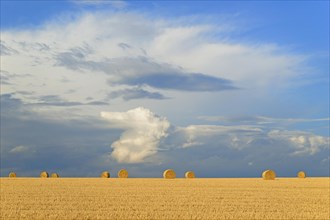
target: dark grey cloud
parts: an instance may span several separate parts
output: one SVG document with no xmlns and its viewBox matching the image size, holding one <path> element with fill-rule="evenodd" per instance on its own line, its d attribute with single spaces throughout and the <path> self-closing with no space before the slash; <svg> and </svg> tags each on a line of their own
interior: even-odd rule
<svg viewBox="0 0 330 220">
<path fill-rule="evenodd" d="M 48 96 L 43 96 L 39 97 L 39 102 L 34 103 L 28 105 L 39 105 L 50 106 L 67 107 L 74 106 L 91 105 L 108 105 L 108 103 L 107 102 L 99 101 L 93 101 L 82 103 L 84 102 L 77 102 L 67 101 L 57 95 L 46 95 Z"/>
<path fill-rule="evenodd" d="M 157 99 L 159 100 L 166 99 L 166 97 L 160 93 L 156 92 L 150 92 L 146 90 L 139 88 L 134 88 L 130 89 L 126 89 L 115 91 L 110 93 L 108 97 L 111 99 L 112 98 L 121 98 L 126 101 L 128 101 L 134 99 Z"/>
<path fill-rule="evenodd" d="M 319 126 L 325 123 L 329 124 L 330 118 L 279 118 L 260 116 L 200 116 L 199 119 L 200 119 L 212 122 L 227 124 L 250 124 L 254 125 L 271 126 L 277 125 L 278 126 L 284 126 L 288 128 L 290 126 L 295 126 L 296 124 L 307 123 L 308 123 L 310 127 L 312 124 Z"/>
<path fill-rule="evenodd" d="M 91 105 L 106 105 L 109 103 L 103 102 L 86 102 L 88 103 L 75 102 L 65 101 L 67 102 L 62 101 L 64 102 L 44 102 L 29 104 L 30 105 L 35 105 L 46 106 L 50 106 L 67 107 L 74 106 Z"/>
<path fill-rule="evenodd" d="M 161 177 L 162 169 L 156 165 L 147 162 L 143 164 L 121 164 L 110 158 L 111 149 L 109 144 L 116 140 L 120 137 L 122 131 L 118 129 L 108 127 L 108 122 L 94 118 L 89 118 L 85 117 L 80 119 L 54 121 L 46 118 L 36 112 L 31 111 L 28 107 L 24 105 L 20 99 L 15 99 L 12 94 L 6 94 L 1 96 L 1 120 L 0 127 L 1 131 L 0 136 L 1 151 L 0 158 L 1 163 L 0 170 L 0 176 L 7 176 L 9 172 L 14 171 L 19 176 L 26 176 L 37 177 L 42 169 L 51 172 L 57 172 L 64 177 L 98 177 L 101 172 L 105 170 L 109 170 L 111 174 L 115 176 L 118 170 L 124 168 L 128 169 L 131 177 Z M 29 117 L 19 117 L 24 115 Z"/>
<path fill-rule="evenodd" d="M 256 177 L 260 176 L 263 170 L 268 169 L 274 169 L 279 176 L 295 176 L 299 170 L 304 170 L 312 176 L 329 176 L 329 163 L 328 154 L 330 149 L 326 141 L 327 137 L 321 137 L 310 133 L 298 131 L 282 131 L 262 129 L 257 127 L 249 126 L 191 126 L 175 130 L 166 140 L 164 145 L 169 146 L 167 151 L 160 151 L 158 155 L 160 159 L 162 168 L 170 167 L 174 167 L 179 175 L 183 175 L 186 170 L 194 170 L 199 177 Z"/>
<path fill-rule="evenodd" d="M 131 177 L 161 177 L 162 171 L 170 167 L 176 171 L 178 176 L 183 176 L 185 171 L 193 169 L 198 177 L 259 177 L 262 171 L 270 168 L 275 170 L 279 176 L 294 176 L 298 170 L 305 170 L 309 176 L 329 176 L 329 148 L 322 137 L 316 136 L 311 133 L 292 131 L 271 131 L 253 126 L 206 126 L 170 127 L 167 138 L 160 142 L 158 153 L 144 163 L 136 164 L 121 164 L 110 157 L 111 151 L 110 145 L 121 137 L 123 130 L 109 127 L 108 122 L 95 118 L 88 118 L 60 120 L 55 121 L 46 118 L 33 111 L 23 104 L 21 100 L 14 98 L 12 94 L 3 94 L 1 98 L 1 117 L 0 130 L 1 158 L 0 175 L 7 176 L 10 171 L 14 171 L 20 176 L 37 176 L 42 169 L 51 172 L 57 172 L 64 176 L 98 176 L 101 171 L 108 170 L 113 173 L 124 167 L 129 170 Z M 48 97 L 48 99 L 56 99 L 56 97 Z"/>
<path fill-rule="evenodd" d="M 111 59 L 107 59 L 103 61 L 92 61 L 86 59 L 86 52 L 76 48 L 66 52 L 56 55 L 57 65 L 64 66 L 70 69 L 84 71 L 97 71 L 107 73 L 111 78 L 108 84 L 119 84 L 137 86 L 147 85 L 155 88 L 185 91 L 220 91 L 237 89 L 233 84 L 233 82 L 222 78 L 208 75 L 201 73 L 193 73 L 185 72 L 182 68 L 173 66 L 165 63 L 158 63 L 149 58 L 144 56 L 134 57 L 124 57 Z"/>
<path fill-rule="evenodd" d="M 185 74 L 174 72 L 170 72 L 172 73 L 152 74 L 148 75 L 139 77 L 134 77 L 126 79 L 122 79 L 119 83 L 131 85 L 147 85 L 155 88 L 164 89 L 169 89 L 185 91 L 219 91 L 237 89 L 233 86 L 231 81 L 216 77 L 206 75 L 199 73 L 193 73 Z"/>
<path fill-rule="evenodd" d="M 106 159 L 102 155 L 106 155 L 110 152 L 109 140 L 116 138 L 117 131 L 94 126 L 103 123 L 96 120 L 87 122 L 85 121 L 66 121 L 56 122 L 48 121 L 41 117 L 34 116 L 33 119 L 22 119 L 1 115 L 1 176 L 8 175 L 8 172 L 12 170 L 18 173 L 18 175 L 26 175 L 37 176 L 41 170 L 46 170 L 50 172 L 58 172 L 63 176 L 98 176 L 101 171 L 110 167 L 110 163 L 104 164 Z M 17 146 L 26 146 L 27 150 L 23 152 L 12 153 Z"/>
<path fill-rule="evenodd" d="M 43 96 L 39 97 L 39 101 L 50 103 L 55 102 L 60 102 L 64 100 L 57 95 L 45 95 L 47 96 Z"/>
<path fill-rule="evenodd" d="M 65 52 L 58 53 L 55 57 L 56 61 L 57 59 L 57 64 L 55 65 L 64 66 L 70 69 L 77 70 L 82 70 L 87 69 L 85 70 L 95 69 L 97 66 L 97 62 L 87 61 L 85 59 L 87 55 L 92 53 L 92 49 L 86 44 L 85 46 L 81 47 L 76 47 L 72 48 Z"/>
<path fill-rule="evenodd" d="M 27 96 L 31 96 L 35 94 L 35 92 L 29 91 L 17 91 L 14 93 Z"/>
<path fill-rule="evenodd" d="M 21 100 L 13 97 L 13 94 L 9 93 L 5 94 L 1 94 L 0 96 L 0 100 L 1 108 L 0 107 L 1 113 L 7 114 L 10 113 L 14 110 L 16 109 L 16 111 L 20 110 L 22 108 L 22 104 L 23 104 Z"/>
<path fill-rule="evenodd" d="M 117 138 L 120 135 L 118 130 L 107 128 L 103 120 L 99 120 L 96 118 L 88 119 L 84 118 L 71 120 L 60 120 L 56 121 L 44 117 L 33 111 L 19 99 L 13 98 L 13 94 L 3 94 L 0 101 L 1 107 L 1 121 L 0 125 L 1 131 L 0 135 L 1 151 L 1 167 L 0 165 L 1 176 L 7 176 L 10 171 L 17 172 L 19 176 L 37 176 L 41 170 L 46 170 L 50 172 L 58 172 L 63 176 L 98 176 L 101 171 L 105 169 L 109 169 L 110 165 L 106 155 L 109 153 L 109 140 Z"/>
<path fill-rule="evenodd" d="M 41 106 L 47 106 L 68 107 L 75 106 L 94 105 L 106 105 L 110 104 L 108 102 L 98 101 L 81 102 L 77 102 L 67 101 L 56 95 L 51 95 L 43 96 L 39 97 L 39 102 L 31 103 L 24 104 L 21 100 L 13 97 L 13 94 L 3 94 L 0 96 L 1 98 L 1 106 L 3 111 L 10 111 L 14 108 L 20 106 L 19 110 L 20 108 L 21 110 L 23 106 L 27 108 L 38 105 Z M 34 93 L 24 92 L 23 92 L 24 94 L 28 94 L 29 95 Z M 22 92 L 21 92 L 18 94 L 22 94 Z"/>
</svg>

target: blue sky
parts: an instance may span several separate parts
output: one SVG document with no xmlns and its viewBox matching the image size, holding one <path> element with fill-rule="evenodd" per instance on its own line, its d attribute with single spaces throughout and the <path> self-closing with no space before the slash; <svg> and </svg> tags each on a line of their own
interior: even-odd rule
<svg viewBox="0 0 330 220">
<path fill-rule="evenodd" d="M 23 175 L 35 176 L 43 169 L 60 173 L 64 176 L 96 176 L 103 170 L 115 171 L 127 167 L 135 177 L 158 177 L 164 168 L 172 168 L 183 174 L 185 170 L 195 170 L 198 177 L 259 176 L 263 169 L 274 168 L 281 176 L 291 176 L 301 169 L 314 176 L 329 176 L 329 1 L 323 1 L 163 1 L 1 1 L 1 175 L 6 176 L 11 170 Z"/>
</svg>

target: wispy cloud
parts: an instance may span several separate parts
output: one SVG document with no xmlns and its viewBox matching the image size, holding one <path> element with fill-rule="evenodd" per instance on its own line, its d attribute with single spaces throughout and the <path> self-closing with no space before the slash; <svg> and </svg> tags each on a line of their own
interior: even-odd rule
<svg viewBox="0 0 330 220">
<path fill-rule="evenodd" d="M 243 123 L 252 124 L 261 124 L 259 125 L 266 124 L 291 124 L 300 123 L 319 122 L 326 122 L 330 120 L 330 118 L 315 118 L 317 119 L 309 118 L 276 118 L 261 116 L 239 116 L 235 117 L 219 116 L 200 116 L 199 119 L 214 122 L 236 123 L 238 123 L 245 124 Z"/>
<path fill-rule="evenodd" d="M 135 99 L 157 99 L 159 100 L 166 99 L 166 97 L 160 93 L 158 92 L 150 92 L 146 90 L 139 88 L 131 88 L 133 89 L 128 89 L 118 90 L 110 93 L 109 96 L 110 99 L 115 98 L 119 98 L 119 97 L 126 101 L 132 100 Z"/>
<path fill-rule="evenodd" d="M 9 152 L 12 153 L 16 154 L 17 153 L 24 153 L 28 151 L 30 149 L 26 146 L 20 145 L 18 146 L 17 146 L 11 149 Z"/>
<path fill-rule="evenodd" d="M 72 2 L 78 5 L 89 6 L 104 6 L 108 5 L 118 9 L 125 8 L 127 6 L 127 2 L 122 0 L 72 0 Z"/>
<path fill-rule="evenodd" d="M 18 51 L 9 47 L 5 45 L 5 43 L 1 41 L 0 44 L 0 48 L 1 56 L 11 55 L 18 54 Z"/>
</svg>

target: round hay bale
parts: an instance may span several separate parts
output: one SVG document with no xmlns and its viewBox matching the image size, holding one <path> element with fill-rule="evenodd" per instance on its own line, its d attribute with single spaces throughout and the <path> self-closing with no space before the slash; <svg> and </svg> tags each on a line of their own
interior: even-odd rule
<svg viewBox="0 0 330 220">
<path fill-rule="evenodd" d="M 51 176 L 51 178 L 59 178 L 59 175 L 56 173 L 52 173 Z"/>
<path fill-rule="evenodd" d="M 128 178 L 128 171 L 124 169 L 122 169 L 118 171 L 118 178 Z"/>
<path fill-rule="evenodd" d="M 195 178 L 195 173 L 192 171 L 187 171 L 185 174 L 185 178 Z"/>
<path fill-rule="evenodd" d="M 170 169 L 168 169 L 164 171 L 163 176 L 165 179 L 172 179 L 176 178 L 176 172 L 175 174 L 174 170 Z"/>
<path fill-rule="evenodd" d="M 45 171 L 43 171 L 40 173 L 40 177 L 43 178 L 48 178 L 49 176 L 49 174 Z"/>
<path fill-rule="evenodd" d="M 10 178 L 14 178 L 17 177 L 16 173 L 14 172 L 10 172 L 9 175 Z"/>
<path fill-rule="evenodd" d="M 274 180 L 276 177 L 276 173 L 272 170 L 267 170 L 263 172 L 262 175 L 263 179 L 266 180 Z"/>
<path fill-rule="evenodd" d="M 110 178 L 110 173 L 107 171 L 105 171 L 101 173 L 100 177 L 103 178 Z"/>
<path fill-rule="evenodd" d="M 306 173 L 302 171 L 300 171 L 297 173 L 297 177 L 300 178 L 305 178 L 306 177 Z"/>
</svg>

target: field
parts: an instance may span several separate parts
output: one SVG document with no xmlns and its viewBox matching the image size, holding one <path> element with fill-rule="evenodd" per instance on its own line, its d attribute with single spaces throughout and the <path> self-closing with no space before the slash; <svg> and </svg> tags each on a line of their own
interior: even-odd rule
<svg viewBox="0 0 330 220">
<path fill-rule="evenodd" d="M 112 178 L 108 179 L 100 178 L 0 178 L 1 193 L 1 219 L 300 219 L 329 219 L 330 212 L 329 208 L 330 204 L 330 178 L 278 178 L 274 180 L 263 180 L 259 178 L 242 178 L 228 179 L 224 178 L 212 179 L 146 179 L 132 178 L 124 179 Z"/>
</svg>

